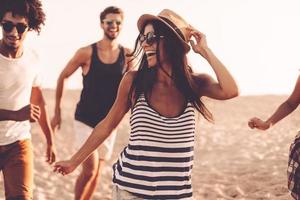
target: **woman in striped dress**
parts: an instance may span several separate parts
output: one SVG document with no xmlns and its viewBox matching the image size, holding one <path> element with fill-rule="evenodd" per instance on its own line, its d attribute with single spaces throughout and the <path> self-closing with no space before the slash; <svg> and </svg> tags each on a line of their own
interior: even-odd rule
<svg viewBox="0 0 300 200">
<path fill-rule="evenodd" d="M 131 111 L 130 123 L 131 129 L 129 143 L 121 153 L 118 160 L 113 167 L 114 174 L 113 179 L 114 186 L 113 191 L 113 199 L 117 200 L 132 199 L 192 199 L 191 173 L 193 164 L 193 157 L 195 126 L 195 111 L 200 112 L 207 120 L 212 120 L 212 116 L 201 101 L 201 97 L 206 96 L 211 98 L 223 100 L 232 98 L 238 95 L 238 88 L 232 76 L 224 66 L 207 46 L 205 35 L 195 29 L 176 13 L 165 8 L 158 16 L 146 14 L 141 16 L 137 23 L 140 34 L 137 39 L 133 55 L 137 57 L 139 53 L 143 53 L 138 71 L 132 71 L 126 74 L 121 82 L 116 100 L 107 117 L 97 125 L 92 134 L 80 150 L 69 160 L 56 163 L 54 170 L 66 175 L 71 172 L 81 163 L 105 140 L 129 110 Z M 195 74 L 188 65 L 186 55 L 191 47 L 194 52 L 206 59 L 215 72 L 218 81 L 213 80 L 210 76 L 202 74 Z"/>
</svg>

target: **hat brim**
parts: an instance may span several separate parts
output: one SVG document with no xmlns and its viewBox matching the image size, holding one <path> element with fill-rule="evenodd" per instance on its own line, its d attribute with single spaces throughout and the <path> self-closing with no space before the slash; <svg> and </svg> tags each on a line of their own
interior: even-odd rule
<svg viewBox="0 0 300 200">
<path fill-rule="evenodd" d="M 190 45 L 183 39 L 182 38 L 174 29 L 174 28 L 165 21 L 159 17 L 155 16 L 156 15 L 145 14 L 143 15 L 141 15 L 137 22 L 137 26 L 139 31 L 141 31 L 142 28 L 147 21 L 151 21 L 156 20 L 161 22 L 167 26 L 178 38 L 182 43 L 186 52 L 188 52 L 190 49 Z"/>
</svg>

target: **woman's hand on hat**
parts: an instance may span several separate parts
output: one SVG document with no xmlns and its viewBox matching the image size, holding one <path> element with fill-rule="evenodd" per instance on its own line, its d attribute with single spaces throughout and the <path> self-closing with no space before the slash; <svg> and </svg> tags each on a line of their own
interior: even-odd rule
<svg viewBox="0 0 300 200">
<path fill-rule="evenodd" d="M 195 29 L 191 29 L 190 36 L 190 43 L 194 52 L 197 53 L 198 53 L 205 58 L 206 52 L 209 48 L 208 48 L 205 34 L 204 34 L 199 31 Z"/>
</svg>

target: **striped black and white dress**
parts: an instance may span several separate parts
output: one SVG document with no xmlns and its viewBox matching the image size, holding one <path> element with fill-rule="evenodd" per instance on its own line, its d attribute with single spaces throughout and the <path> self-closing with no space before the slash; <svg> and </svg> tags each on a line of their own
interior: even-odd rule
<svg viewBox="0 0 300 200">
<path fill-rule="evenodd" d="M 195 125 L 195 110 L 191 103 L 188 103 L 185 109 L 179 116 L 170 118 L 162 116 L 152 108 L 147 102 L 143 94 L 141 95 L 136 104 L 132 110 L 130 119 L 131 131 L 128 145 L 120 155 L 118 160 L 113 167 L 114 173 L 113 182 L 121 189 L 132 193 L 144 199 L 192 199 L 191 175 L 193 163 Z"/>
</svg>

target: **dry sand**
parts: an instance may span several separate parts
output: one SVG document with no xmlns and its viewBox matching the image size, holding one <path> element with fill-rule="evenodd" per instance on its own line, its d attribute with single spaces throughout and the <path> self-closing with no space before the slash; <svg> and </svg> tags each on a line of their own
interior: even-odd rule
<svg viewBox="0 0 300 200">
<path fill-rule="evenodd" d="M 250 117 L 256 116 L 266 118 L 287 96 L 268 96 L 254 96 L 240 97 L 226 101 L 218 101 L 206 100 L 206 104 L 215 117 L 215 124 L 210 124 L 201 118 L 198 126 L 195 149 L 195 159 L 193 173 L 193 179 L 194 199 L 201 200 L 287 200 L 291 199 L 286 186 L 286 170 L 289 146 L 297 132 L 300 122 L 299 110 L 293 113 L 274 127 L 266 132 L 251 130 L 247 127 L 247 122 Z M 35 177 L 34 200 L 72 200 L 74 183 L 79 170 L 65 177 L 52 172 L 52 168 L 45 161 L 45 140 L 38 126 L 34 124 L 32 130 L 35 158 L 35 168 L 34 173 Z M 68 91 L 64 94 L 63 109 L 63 120 L 62 129 L 55 135 L 58 160 L 69 158 L 74 152 L 72 129 L 72 124 L 74 109 L 79 97 L 78 91 Z M 118 136 L 113 155 L 103 170 L 101 183 L 98 187 L 93 200 L 106 200 L 111 199 L 111 166 L 115 161 L 119 153 L 127 142 L 129 130 L 127 115 L 119 126 Z M 54 95 L 53 91 L 46 90 L 45 94 L 51 116 L 53 112 Z M 0 199 L 4 199 L 3 179 L 0 175 Z"/>
</svg>

